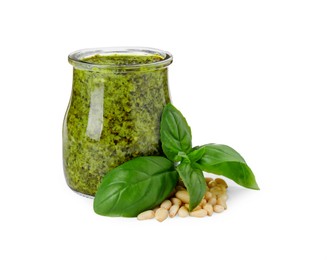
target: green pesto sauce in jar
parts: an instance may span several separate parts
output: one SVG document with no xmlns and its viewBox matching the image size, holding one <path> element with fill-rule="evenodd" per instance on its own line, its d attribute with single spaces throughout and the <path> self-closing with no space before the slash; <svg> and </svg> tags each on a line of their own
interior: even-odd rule
<svg viewBox="0 0 327 260">
<path fill-rule="evenodd" d="M 139 156 L 154 155 L 162 154 L 159 137 L 160 118 L 164 106 L 170 102 L 167 75 L 167 66 L 151 65 L 163 59 L 160 55 L 144 55 L 113 54 L 109 55 L 96 55 L 82 59 L 85 64 L 110 65 L 102 67 L 97 67 L 90 69 L 82 69 L 74 66 L 73 77 L 73 85 L 71 97 L 64 121 L 63 128 L 63 157 L 65 177 L 70 188 L 82 194 L 94 196 L 103 176 L 110 170 L 129 160 Z"/>
</svg>

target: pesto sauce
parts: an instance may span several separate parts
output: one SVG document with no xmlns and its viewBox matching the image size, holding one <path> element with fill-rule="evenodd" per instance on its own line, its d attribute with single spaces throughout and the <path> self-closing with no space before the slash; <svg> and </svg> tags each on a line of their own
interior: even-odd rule
<svg viewBox="0 0 327 260">
<path fill-rule="evenodd" d="M 73 73 L 73 85 L 71 97 L 64 120 L 63 129 L 63 155 L 64 169 L 66 180 L 71 189 L 84 194 L 94 196 L 103 176 L 110 170 L 129 160 L 139 156 L 156 155 L 162 154 L 159 138 L 160 119 L 164 106 L 170 102 L 167 75 L 167 67 L 152 66 L 153 62 L 161 61 L 162 57 L 158 55 L 135 55 L 115 54 L 106 56 L 97 55 L 83 59 L 83 62 L 94 64 L 113 64 L 113 67 L 103 68 L 97 68 L 90 70 L 79 69 L 75 67 Z M 129 65 L 138 65 L 137 69 L 129 70 Z M 118 69 L 114 66 L 125 66 Z"/>
<path fill-rule="evenodd" d="M 118 54 L 113 54 L 106 56 L 97 54 L 93 56 L 85 58 L 82 60 L 85 62 L 93 64 L 106 65 L 112 64 L 116 66 L 125 65 L 132 65 L 147 64 L 160 61 L 163 59 L 160 55 L 137 55 L 139 56 L 124 54 L 126 55 Z"/>
</svg>

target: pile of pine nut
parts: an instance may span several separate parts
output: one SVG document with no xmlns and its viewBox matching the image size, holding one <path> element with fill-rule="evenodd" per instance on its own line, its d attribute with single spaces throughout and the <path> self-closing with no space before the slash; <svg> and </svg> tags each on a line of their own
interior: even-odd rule
<svg viewBox="0 0 327 260">
<path fill-rule="evenodd" d="M 213 213 L 220 213 L 227 209 L 226 200 L 227 202 L 227 190 L 228 186 L 224 180 L 220 178 L 212 179 L 214 178 L 206 177 L 206 192 L 201 202 L 193 211 L 189 212 L 189 202 L 190 200 L 189 195 L 183 183 L 180 181 L 170 196 L 160 204 L 160 206 L 152 210 L 148 210 L 141 213 L 137 216 L 137 220 L 145 220 L 154 218 L 161 222 L 168 218 L 168 215 L 171 219 L 177 215 L 183 218 L 189 216 L 195 217 L 199 217 L 212 216 Z"/>
</svg>

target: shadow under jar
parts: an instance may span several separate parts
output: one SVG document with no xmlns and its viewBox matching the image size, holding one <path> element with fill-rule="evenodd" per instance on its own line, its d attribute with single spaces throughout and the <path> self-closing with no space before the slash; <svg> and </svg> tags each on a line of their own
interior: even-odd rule
<svg viewBox="0 0 327 260">
<path fill-rule="evenodd" d="M 129 160 L 139 156 L 156 155 L 162 155 L 160 140 L 160 120 L 163 108 L 170 100 L 168 85 L 168 66 L 172 61 L 172 56 L 167 52 L 155 49 L 136 47 L 124 47 L 119 48 L 109 48 L 87 49 L 74 52 L 69 55 L 68 60 L 73 66 L 73 84 L 71 98 L 64 118 L 63 129 L 63 163 L 65 176 L 68 186 L 73 190 L 83 195 L 94 196 L 103 176 L 110 170 Z"/>
</svg>

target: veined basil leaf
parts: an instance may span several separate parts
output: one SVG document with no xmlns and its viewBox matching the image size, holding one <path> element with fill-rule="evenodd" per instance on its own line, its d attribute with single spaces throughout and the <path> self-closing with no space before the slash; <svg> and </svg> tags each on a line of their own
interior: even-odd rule
<svg viewBox="0 0 327 260">
<path fill-rule="evenodd" d="M 194 163 L 201 159 L 203 156 L 205 152 L 205 148 L 203 147 L 195 147 L 197 148 L 193 148 L 191 152 L 187 155 L 189 160 L 193 163 Z"/>
<path fill-rule="evenodd" d="M 259 187 L 257 183 L 254 175 L 252 171 L 240 154 L 230 147 L 225 145 L 209 144 L 202 146 L 205 150 L 202 157 L 196 164 L 204 171 L 215 174 L 224 176 L 234 181 L 238 184 L 247 188 L 259 190 Z"/>
<path fill-rule="evenodd" d="M 160 130 L 160 134 L 162 145 L 163 150 L 168 159 L 172 161 L 177 162 L 181 160 L 181 157 L 177 155 L 179 152 L 183 152 L 187 154 L 191 151 L 192 147 L 192 141 L 191 130 L 187 123 L 186 119 L 183 116 L 180 111 L 175 108 L 172 104 L 167 104 L 164 109 L 162 114 Z"/>
<path fill-rule="evenodd" d="M 160 203 L 169 195 L 176 185 L 178 179 L 178 175 L 174 167 L 174 164 L 166 158 L 157 156 L 150 156 L 146 157 L 139 157 L 122 164 L 106 174 L 96 193 L 93 206 L 96 213 L 100 215 L 109 216 L 113 216 L 136 217 L 140 212 L 153 208 Z"/>
<path fill-rule="evenodd" d="M 178 173 L 184 184 L 189 194 L 190 198 L 189 208 L 191 212 L 199 203 L 200 203 L 206 191 L 206 184 L 204 176 L 201 170 L 197 168 L 193 168 L 189 162 L 182 161 L 182 163 L 176 168 Z"/>
</svg>

